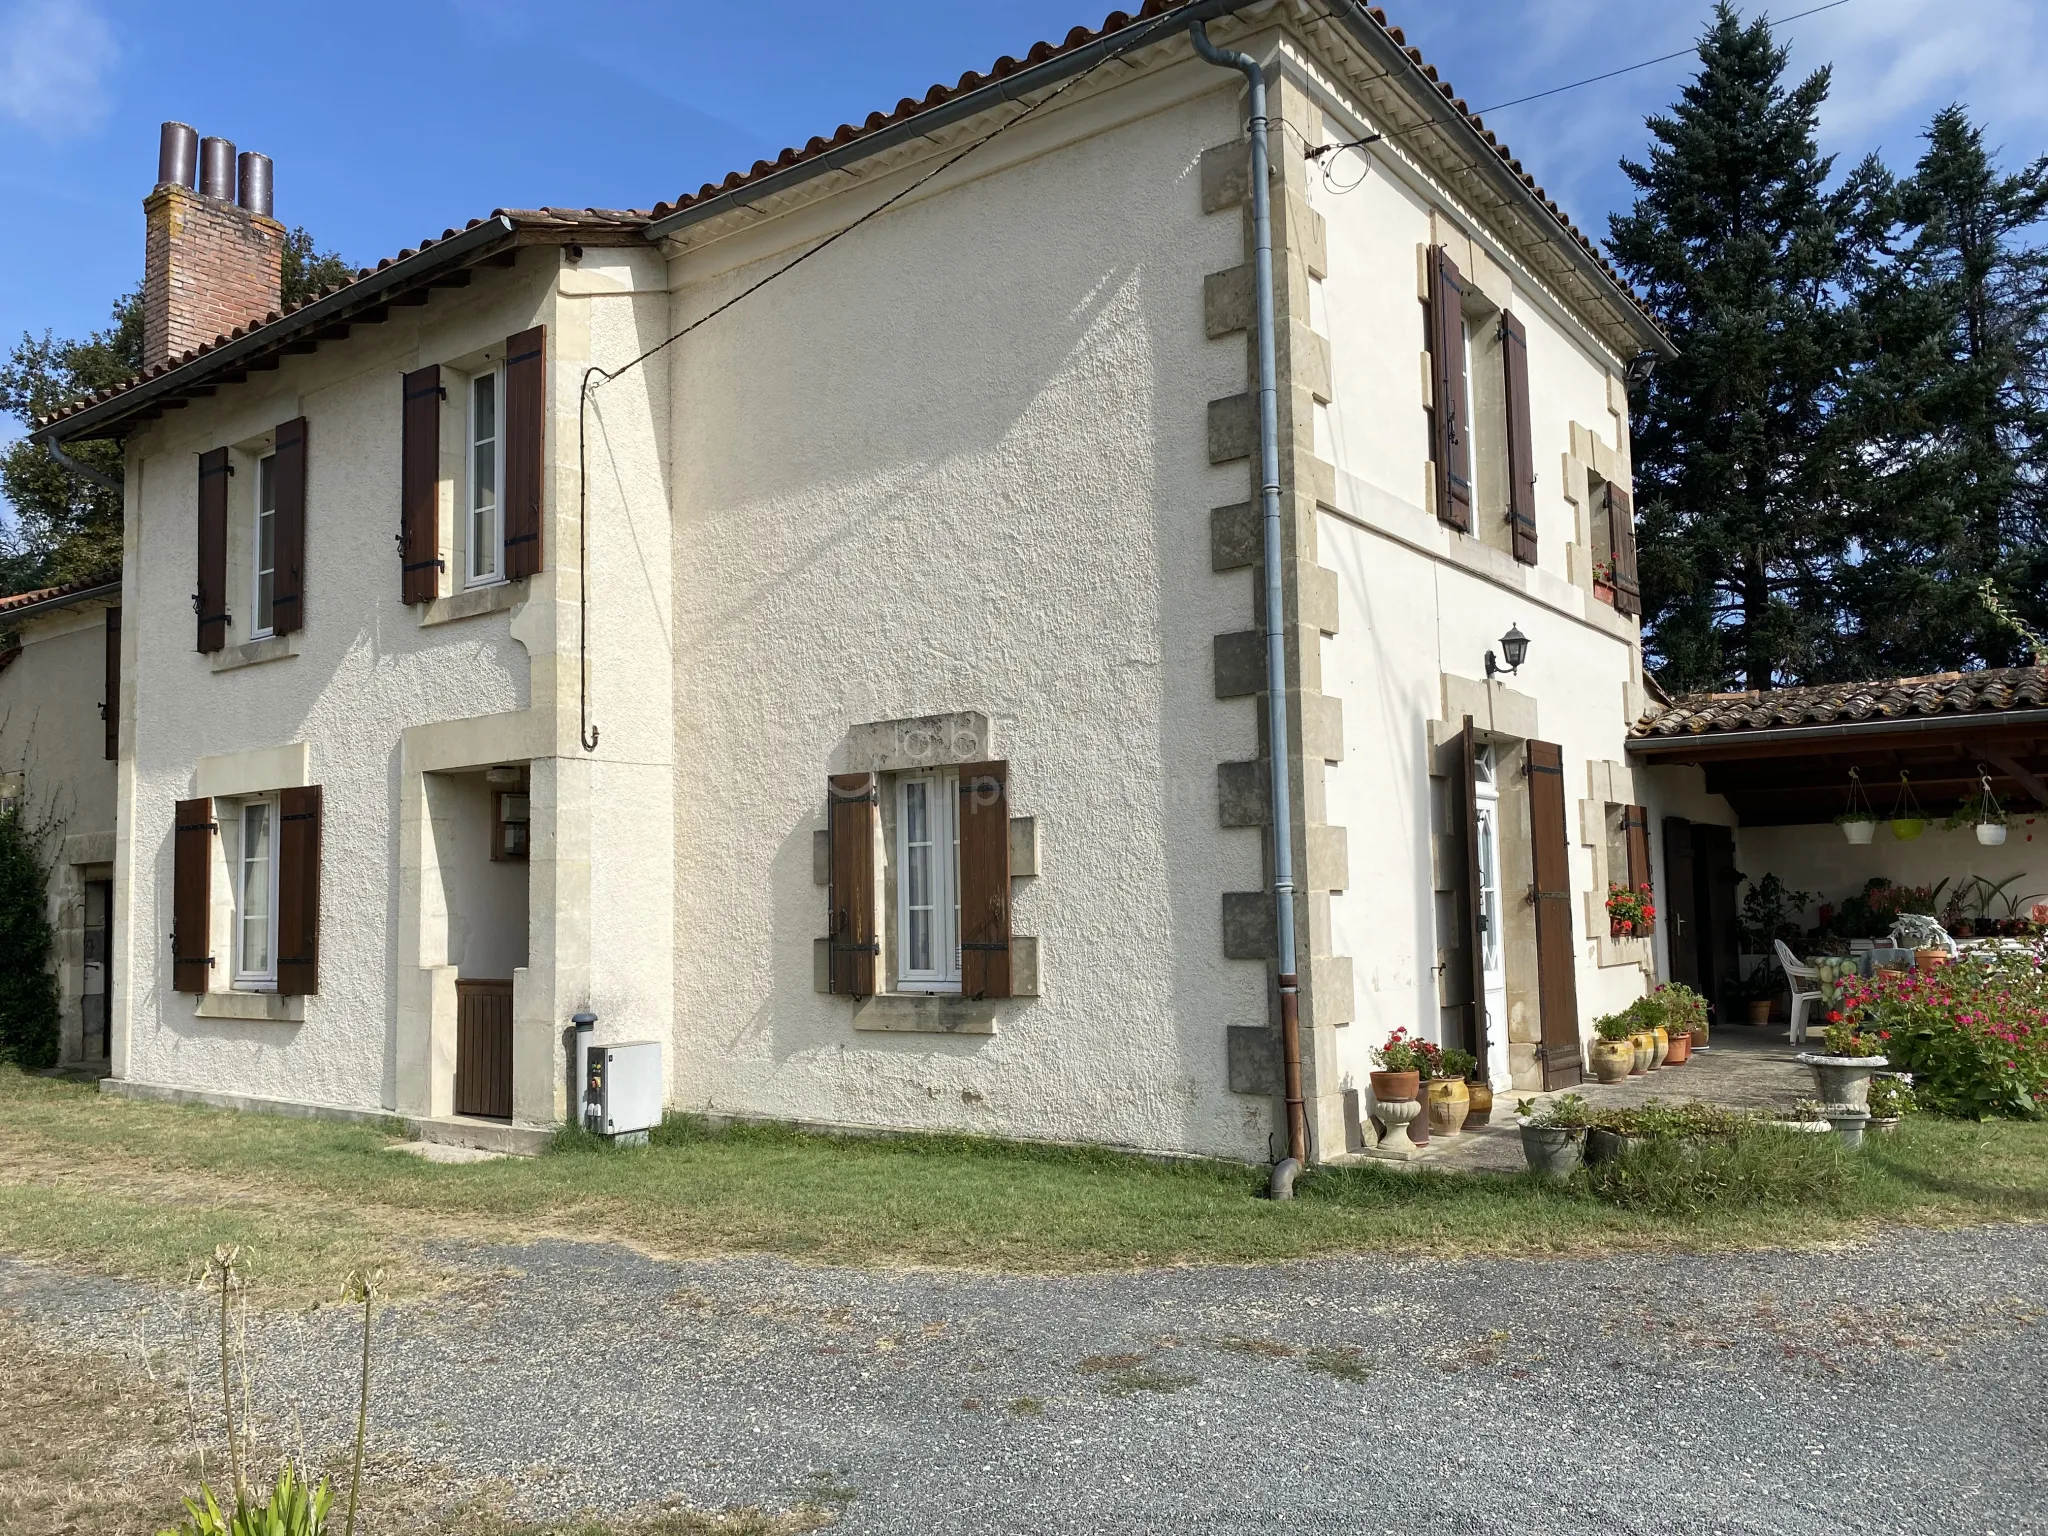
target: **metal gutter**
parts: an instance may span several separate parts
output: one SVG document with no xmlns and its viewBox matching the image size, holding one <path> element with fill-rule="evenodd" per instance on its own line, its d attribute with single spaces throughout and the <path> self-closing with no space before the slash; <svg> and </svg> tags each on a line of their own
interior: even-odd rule
<svg viewBox="0 0 2048 1536">
<path fill-rule="evenodd" d="M 650 222 L 644 229 L 649 240 L 660 240 L 701 222 L 783 194 L 809 180 L 846 167 L 886 149 L 928 135 L 935 130 L 1044 89 L 1120 53 L 1155 42 L 1198 20 L 1207 20 L 1250 8 L 1249 0 L 1194 0 L 1189 4 L 1118 31 L 955 96 L 942 103 L 829 150 Z"/>
<path fill-rule="evenodd" d="M 1838 739 L 1856 740 L 1891 735 L 1913 736 L 1968 727 L 1997 728 L 2040 725 L 2048 728 L 2048 707 L 2006 711 L 1980 711 L 1949 715 L 1714 732 L 1667 737 L 1631 737 L 1624 746 L 1628 754 L 1647 757 L 1656 754 L 1681 755 L 1704 752 L 1713 756 L 1715 747 L 1739 748 L 1751 744 L 1765 745 Z"/>
<path fill-rule="evenodd" d="M 379 299 L 448 267 L 466 264 L 515 235 L 517 226 L 505 215 L 495 215 L 476 226 L 435 243 L 355 283 L 95 405 L 27 434 L 30 440 L 47 445 L 87 438 L 101 425 L 124 418 L 244 360 L 254 358 L 304 332 L 347 320 L 350 314 L 375 305 Z"/>
<path fill-rule="evenodd" d="M 16 621 L 22 618 L 109 597 L 118 598 L 122 590 L 122 581 L 116 580 L 95 587 L 48 598 L 13 608 L 0 609 L 0 629 L 8 628 Z"/>
</svg>

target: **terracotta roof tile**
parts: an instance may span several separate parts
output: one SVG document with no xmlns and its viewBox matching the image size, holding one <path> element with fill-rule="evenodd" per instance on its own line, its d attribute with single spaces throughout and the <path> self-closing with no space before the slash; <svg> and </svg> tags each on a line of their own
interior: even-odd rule
<svg viewBox="0 0 2048 1536">
<path fill-rule="evenodd" d="M 1701 692 L 1678 696 L 1669 707 L 1645 716 L 1630 731 L 1638 739 L 1671 739 L 1769 729 L 1952 715 L 1993 714 L 2009 710 L 2048 707 L 2048 666 L 2023 666 L 1864 682 L 1812 685 L 1751 692 Z"/>
</svg>

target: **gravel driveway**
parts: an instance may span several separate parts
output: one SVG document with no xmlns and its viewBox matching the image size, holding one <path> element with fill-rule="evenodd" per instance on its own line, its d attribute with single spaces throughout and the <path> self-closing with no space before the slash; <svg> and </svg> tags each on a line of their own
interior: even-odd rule
<svg viewBox="0 0 2048 1536">
<path fill-rule="evenodd" d="M 2048 1448 L 2048 1327 L 2043 1324 L 2048 1228 L 1897 1234 L 1836 1252 L 1558 1261 L 1393 1262 L 1365 1259 L 1063 1278 L 803 1268 L 765 1258 L 664 1263 L 616 1246 L 451 1247 L 440 1254 L 474 1283 L 383 1314 L 372 1433 L 380 1447 L 514 1483 L 532 1514 L 678 1497 L 698 1506 L 837 1502 L 844 1533 L 1403 1532 L 2013 1533 L 2048 1530 L 2041 1459 Z M 211 1369 L 192 1302 L 0 1260 L 0 1305 L 25 1310 L 55 1344 L 133 1350 L 140 1334 Z M 298 1405 L 309 1441 L 347 1438 L 356 1336 L 349 1316 L 328 1312 L 268 1320 L 255 1333 L 263 1402 Z"/>
</svg>

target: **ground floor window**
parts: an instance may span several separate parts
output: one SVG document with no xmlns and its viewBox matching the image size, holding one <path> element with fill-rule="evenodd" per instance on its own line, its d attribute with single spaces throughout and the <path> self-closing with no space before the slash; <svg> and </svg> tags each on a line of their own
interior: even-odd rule
<svg viewBox="0 0 2048 1536">
<path fill-rule="evenodd" d="M 267 799 L 244 801 L 240 812 L 235 889 L 236 899 L 236 986 L 253 990 L 263 990 L 276 986 L 276 922 L 277 860 L 275 855 L 276 803 Z"/>
<path fill-rule="evenodd" d="M 896 850 L 898 926 L 897 984 L 902 991 L 954 992 L 960 988 L 958 803 L 959 783 L 956 771 L 940 771 L 899 776 L 896 785 Z"/>
</svg>

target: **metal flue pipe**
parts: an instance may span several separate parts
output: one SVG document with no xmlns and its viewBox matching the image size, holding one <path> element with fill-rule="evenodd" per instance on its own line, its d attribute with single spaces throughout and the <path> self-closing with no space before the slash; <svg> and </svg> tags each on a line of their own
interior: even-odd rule
<svg viewBox="0 0 2048 1536">
<path fill-rule="evenodd" d="M 1263 67 L 1249 54 L 1216 48 L 1207 35 L 1205 23 L 1197 18 L 1188 28 L 1194 47 L 1207 63 L 1240 71 L 1248 81 L 1258 370 L 1259 441 L 1267 654 L 1267 690 L 1272 859 L 1274 882 L 1276 957 L 1287 1124 L 1287 1157 L 1275 1171 L 1271 1192 L 1275 1198 L 1291 1198 L 1293 1178 L 1307 1162 L 1307 1131 L 1300 1056 L 1291 809 L 1288 763 L 1289 742 L 1283 600 L 1281 495 L 1277 413 L 1277 377 L 1267 101 Z"/>
</svg>

